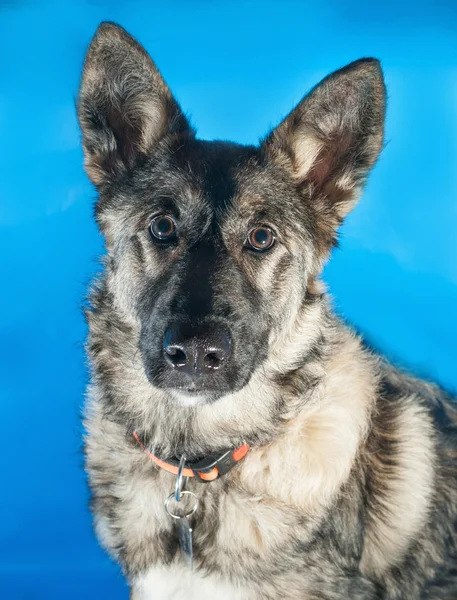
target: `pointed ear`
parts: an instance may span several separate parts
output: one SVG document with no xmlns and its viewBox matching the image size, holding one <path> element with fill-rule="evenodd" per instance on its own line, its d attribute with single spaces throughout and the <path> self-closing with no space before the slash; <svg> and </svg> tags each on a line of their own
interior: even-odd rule
<svg viewBox="0 0 457 600">
<path fill-rule="evenodd" d="M 356 203 L 361 188 L 382 147 L 385 110 L 385 87 L 379 62 L 374 59 L 361 59 L 330 75 L 317 85 L 264 141 L 264 148 L 268 156 L 290 170 L 298 185 L 312 197 L 315 208 L 327 219 L 326 225 L 329 230 L 338 226 L 343 218 Z"/>
<path fill-rule="evenodd" d="M 185 117 L 153 62 L 142 46 L 118 25 L 107 22 L 100 25 L 89 47 L 84 65 L 77 107 L 82 136 L 86 170 L 93 183 L 98 185 L 114 179 L 127 170 L 131 169 L 138 158 L 151 152 L 156 144 L 167 134 L 192 132 Z"/>
</svg>

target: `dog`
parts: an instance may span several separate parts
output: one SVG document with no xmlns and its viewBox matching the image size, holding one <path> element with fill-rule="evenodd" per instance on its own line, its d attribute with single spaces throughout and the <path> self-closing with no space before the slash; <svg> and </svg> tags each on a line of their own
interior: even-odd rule
<svg viewBox="0 0 457 600">
<path fill-rule="evenodd" d="M 335 243 L 339 225 L 356 203 L 364 183 L 382 148 L 386 92 L 380 63 L 374 59 L 360 59 L 326 77 L 256 147 L 199 139 L 146 50 L 121 27 L 108 21 L 98 27 L 85 60 L 77 105 L 86 170 L 97 190 L 96 219 L 106 245 L 103 272 L 91 289 L 87 311 L 91 376 L 85 408 L 85 452 L 95 529 L 101 544 L 122 567 L 134 600 L 168 599 L 283 600 L 455 600 L 457 596 L 457 411 L 453 399 L 438 387 L 400 372 L 368 348 L 360 337 L 334 314 L 319 275 Z"/>
</svg>

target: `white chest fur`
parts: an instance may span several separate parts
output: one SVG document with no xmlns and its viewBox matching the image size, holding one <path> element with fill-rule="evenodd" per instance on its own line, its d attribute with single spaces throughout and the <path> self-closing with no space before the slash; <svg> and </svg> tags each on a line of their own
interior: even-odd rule
<svg viewBox="0 0 457 600">
<path fill-rule="evenodd" d="M 179 565 L 152 567 L 146 574 L 138 578 L 133 587 L 132 600 L 247 600 L 247 596 L 228 582 L 213 575 L 204 578 L 195 571 L 190 571 L 187 567 Z"/>
</svg>

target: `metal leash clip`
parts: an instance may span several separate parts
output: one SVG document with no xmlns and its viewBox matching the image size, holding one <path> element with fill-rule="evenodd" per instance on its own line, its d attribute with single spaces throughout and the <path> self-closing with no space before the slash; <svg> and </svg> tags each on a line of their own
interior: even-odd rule
<svg viewBox="0 0 457 600">
<path fill-rule="evenodd" d="M 192 534 L 193 530 L 190 524 L 189 519 L 194 515 L 198 508 L 199 502 L 197 496 L 192 492 L 185 489 L 185 479 L 183 474 L 186 461 L 185 455 L 182 455 L 179 464 L 178 472 L 176 478 L 175 490 L 167 498 L 165 502 L 165 508 L 169 516 L 175 521 L 178 531 L 178 540 L 181 552 L 189 568 L 193 570 L 193 557 Z M 184 496 L 194 499 L 194 506 L 186 513 L 181 510 L 174 512 L 170 509 L 170 503 L 173 499 L 178 506 Z"/>
</svg>

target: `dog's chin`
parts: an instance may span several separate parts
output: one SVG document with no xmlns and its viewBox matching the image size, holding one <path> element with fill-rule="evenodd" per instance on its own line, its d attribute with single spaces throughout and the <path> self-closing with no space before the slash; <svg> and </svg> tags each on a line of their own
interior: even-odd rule
<svg viewBox="0 0 457 600">
<path fill-rule="evenodd" d="M 198 391 L 193 391 L 181 389 L 173 389 L 169 391 L 173 401 L 182 406 L 189 407 L 194 407 L 213 403 L 220 398 L 222 394 L 216 394 L 216 393 L 204 390 Z"/>
<path fill-rule="evenodd" d="M 175 388 L 168 388 L 167 391 L 170 395 L 173 401 L 182 406 L 191 407 L 211 404 L 233 392 L 227 385 L 222 388 L 210 388 L 190 385 L 190 386 Z"/>
</svg>

